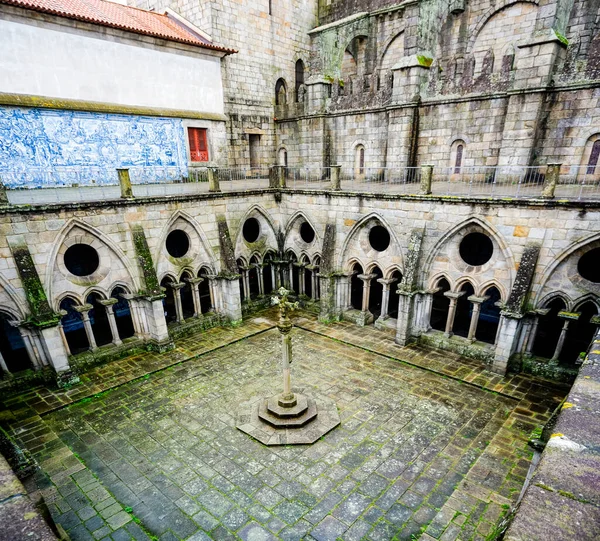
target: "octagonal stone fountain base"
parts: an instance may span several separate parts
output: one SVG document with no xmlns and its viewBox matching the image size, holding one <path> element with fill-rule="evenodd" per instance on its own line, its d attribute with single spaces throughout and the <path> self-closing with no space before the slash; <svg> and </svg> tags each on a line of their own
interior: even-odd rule
<svg viewBox="0 0 600 541">
<path fill-rule="evenodd" d="M 290 407 L 282 407 L 280 395 L 267 398 L 261 397 L 240 404 L 236 425 L 238 429 L 266 445 L 280 445 L 311 444 L 340 424 L 340 419 L 336 404 L 330 399 L 319 396 L 311 396 L 295 393 L 296 404 Z"/>
</svg>

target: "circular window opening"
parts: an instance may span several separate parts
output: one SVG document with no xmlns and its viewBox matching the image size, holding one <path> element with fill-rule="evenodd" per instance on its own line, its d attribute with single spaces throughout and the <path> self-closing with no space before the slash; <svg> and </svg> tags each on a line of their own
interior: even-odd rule
<svg viewBox="0 0 600 541">
<path fill-rule="evenodd" d="M 600 283 L 600 268 L 599 264 L 600 260 L 600 248 L 595 248 L 582 255 L 578 262 L 577 269 L 581 277 L 594 283 Z"/>
<path fill-rule="evenodd" d="M 315 231 L 308 222 L 303 222 L 300 227 L 300 235 L 303 241 L 308 244 L 312 243 L 315 237 Z"/>
<path fill-rule="evenodd" d="M 172 257 L 177 258 L 183 257 L 189 251 L 190 245 L 189 237 L 184 231 L 180 230 L 174 230 L 168 234 L 166 241 L 166 247 L 167 251 Z"/>
<path fill-rule="evenodd" d="M 460 243 L 459 252 L 461 257 L 468 265 L 475 266 L 479 266 L 488 262 L 491 258 L 493 254 L 493 244 L 491 240 L 486 234 L 475 232 L 466 235 Z"/>
<path fill-rule="evenodd" d="M 245 222 L 243 226 L 243 231 L 242 231 L 244 239 L 249 243 L 253 243 L 258 239 L 260 232 L 260 225 L 257 219 L 253 218 L 248 218 Z"/>
<path fill-rule="evenodd" d="M 76 276 L 87 276 L 92 274 L 99 268 L 99 256 L 96 250 L 88 244 L 74 244 L 67 249 L 64 255 L 64 263 L 69 272 Z"/>
<path fill-rule="evenodd" d="M 382 226 L 378 225 L 372 228 L 369 233 L 369 240 L 371 247 L 377 251 L 383 252 L 387 249 L 390 243 L 390 235 L 386 228 Z"/>
</svg>

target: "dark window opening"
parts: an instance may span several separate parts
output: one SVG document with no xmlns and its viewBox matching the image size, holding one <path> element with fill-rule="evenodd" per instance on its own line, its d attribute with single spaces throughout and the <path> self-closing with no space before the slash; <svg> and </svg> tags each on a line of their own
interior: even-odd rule
<svg viewBox="0 0 600 541">
<path fill-rule="evenodd" d="M 94 336 L 97 346 L 101 346 L 109 344 L 113 341 L 113 337 L 105 307 L 99 302 L 101 299 L 99 295 L 92 293 L 86 298 L 86 303 L 92 305 L 93 307 L 88 313 Z"/>
<path fill-rule="evenodd" d="M 307 222 L 303 222 L 300 227 L 300 235 L 303 241 L 308 244 L 312 243 L 315 237 L 315 232 L 311 225 Z"/>
<path fill-rule="evenodd" d="M 500 318 L 500 307 L 496 305 L 501 299 L 499 291 L 495 286 L 487 289 L 484 295 L 490 297 L 481 305 L 476 335 L 477 340 L 494 345 Z"/>
<path fill-rule="evenodd" d="M 263 279 L 264 293 L 269 294 L 273 291 L 274 287 L 273 278 L 273 269 L 271 261 L 272 261 L 272 254 L 267 254 L 264 259 L 263 274 Z"/>
<path fill-rule="evenodd" d="M 456 174 L 460 173 L 462 164 L 463 152 L 463 145 L 459 144 L 456 149 L 456 155 L 454 173 Z"/>
<path fill-rule="evenodd" d="M 300 86 L 304 84 L 305 67 L 302 60 L 297 60 L 295 67 L 295 98 L 296 102 L 300 102 L 299 96 L 299 92 Z"/>
<path fill-rule="evenodd" d="M 177 316 L 175 307 L 174 290 L 168 285 L 173 282 L 172 278 L 166 277 L 161 281 L 161 285 L 165 290 L 165 298 L 163 298 L 163 307 L 167 323 L 174 322 L 177 320 Z"/>
<path fill-rule="evenodd" d="M 208 312 L 213 308 L 211 299 L 210 290 L 210 284 L 209 280 L 205 275 L 211 273 L 206 269 L 201 269 L 199 273 L 198 272 L 198 277 L 202 277 L 203 281 L 199 285 L 199 295 L 200 301 L 201 313 L 204 314 Z"/>
<path fill-rule="evenodd" d="M 369 303 L 368 309 L 373 315 L 375 320 L 379 317 L 381 313 L 383 293 L 383 285 L 377 280 L 383 278 L 383 273 L 378 267 L 374 267 L 370 272 L 376 276 L 372 278 L 370 282 Z"/>
<path fill-rule="evenodd" d="M 207 138 L 207 128 L 189 128 L 188 130 L 188 135 L 190 151 L 190 160 L 193 162 L 208 162 L 209 158 Z"/>
<path fill-rule="evenodd" d="M 355 264 L 353 268 L 354 273 L 351 278 L 351 293 L 350 297 L 351 305 L 354 309 L 362 310 L 363 287 L 364 283 L 357 275 L 363 274 L 363 269 L 359 264 Z"/>
<path fill-rule="evenodd" d="M 116 299 L 119 301 L 113 306 L 113 310 L 115 317 L 119 336 L 121 340 L 131 337 L 135 334 L 135 330 L 128 300 L 121 296 L 126 293 L 124 289 L 117 287 L 111 293 L 111 297 Z"/>
<path fill-rule="evenodd" d="M 31 368 L 32 364 L 28 354 L 22 337 L 18 329 L 10 324 L 9 320 L 4 314 L 0 314 L 0 352 L 7 366 L 9 372 L 14 373 L 20 372 Z"/>
<path fill-rule="evenodd" d="M 560 299 L 555 299 L 547 304 L 546 308 L 551 310 L 544 316 L 540 316 L 537 331 L 532 350 L 533 355 L 547 358 L 551 358 L 554 354 L 561 332 L 563 326 L 564 320 L 558 317 L 558 313 L 566 309 L 565 303 Z"/>
<path fill-rule="evenodd" d="M 577 264 L 578 273 L 585 279 L 595 283 L 600 283 L 600 248 L 595 248 L 590 250 L 581 256 Z"/>
<path fill-rule="evenodd" d="M 477 266 L 483 265 L 489 261 L 493 254 L 493 244 L 491 240 L 486 234 L 475 232 L 466 235 L 460 243 L 459 252 L 461 257 L 468 265 Z"/>
<path fill-rule="evenodd" d="M 592 148 L 589 159 L 586 173 L 589 175 L 595 173 L 596 166 L 597 166 L 600 154 L 600 139 L 594 142 Z"/>
<path fill-rule="evenodd" d="M 449 298 L 444 295 L 444 293 L 450 291 L 450 285 L 446 279 L 440 279 L 437 284 L 438 291 L 435 292 L 432 297 L 432 307 L 430 320 L 430 324 L 433 329 L 444 331 L 446 324 L 450 302 Z"/>
<path fill-rule="evenodd" d="M 574 364 L 582 353 L 586 354 L 597 329 L 597 326 L 591 323 L 590 319 L 598 313 L 596 305 L 589 300 L 574 311 L 580 313 L 579 320 L 570 322 L 564 345 L 559 356 L 559 360 L 566 364 Z"/>
<path fill-rule="evenodd" d="M 244 267 L 243 261 L 239 258 L 236 262 L 238 267 L 238 273 L 240 274 L 239 281 L 240 294 L 240 298 L 242 302 L 246 299 L 244 279 L 244 273 L 245 271 L 243 267 Z"/>
<path fill-rule="evenodd" d="M 167 251 L 172 257 L 177 258 L 185 256 L 189 250 L 190 242 L 188 235 L 183 231 L 178 229 L 170 232 L 166 239 L 166 247 Z"/>
<path fill-rule="evenodd" d="M 186 319 L 193 317 L 195 312 L 194 300 L 193 299 L 192 284 L 190 284 L 188 280 L 192 277 L 188 272 L 182 274 L 180 281 L 185 284 L 180 290 L 180 294 L 183 318 Z"/>
<path fill-rule="evenodd" d="M 260 224 L 256 218 L 248 218 L 245 222 L 243 226 L 242 233 L 244 238 L 246 242 L 251 243 L 255 242 L 258 238 L 260 233 Z"/>
<path fill-rule="evenodd" d="M 87 276 L 92 274 L 99 268 L 99 256 L 97 251 L 92 246 L 85 244 L 74 244 L 67 249 L 64 255 L 64 263 L 69 272 L 76 276 Z"/>
<path fill-rule="evenodd" d="M 379 225 L 377 225 L 370 229 L 369 236 L 369 242 L 372 248 L 377 251 L 382 252 L 386 250 L 389 246 L 390 242 L 390 235 L 386 228 Z"/>
<path fill-rule="evenodd" d="M 73 308 L 79 303 L 70 298 L 64 298 L 60 304 L 60 309 L 66 311 L 66 315 L 62 317 L 61 322 L 71 354 L 75 355 L 81 352 L 89 350 L 90 345 L 85 331 L 81 314 Z"/>
<path fill-rule="evenodd" d="M 402 280 L 402 274 L 398 271 L 394 271 L 391 277 L 393 281 L 390 285 L 388 305 L 388 316 L 391 318 L 398 318 L 399 295 L 397 290 Z"/>
<path fill-rule="evenodd" d="M 284 79 L 281 78 L 277 80 L 275 88 L 275 101 L 276 105 L 286 105 L 286 85 Z"/>
<path fill-rule="evenodd" d="M 258 263 L 257 258 L 253 256 L 250 261 L 250 267 L 248 271 L 248 276 L 250 292 L 249 292 L 251 300 L 259 296 L 260 292 L 259 282 L 259 278 L 257 265 Z"/>
<path fill-rule="evenodd" d="M 474 287 L 469 283 L 467 283 L 462 286 L 460 291 L 465 292 L 457 300 L 455 317 L 452 332 L 458 336 L 467 337 L 470 325 L 472 312 L 472 304 L 468 299 L 468 297 L 474 295 Z"/>
</svg>

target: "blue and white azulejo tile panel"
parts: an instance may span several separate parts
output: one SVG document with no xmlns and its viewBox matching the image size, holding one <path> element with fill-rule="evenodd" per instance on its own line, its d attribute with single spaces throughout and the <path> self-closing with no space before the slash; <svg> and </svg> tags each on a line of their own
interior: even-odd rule
<svg viewBox="0 0 600 541">
<path fill-rule="evenodd" d="M 187 160 L 183 126 L 180 119 L 31 108 L 0 107 L 0 176 L 7 187 L 16 188 L 30 188 L 77 185 L 105 185 L 118 183 L 116 168 L 130 167 L 135 182 L 155 182 L 179 179 L 187 174 Z"/>
</svg>

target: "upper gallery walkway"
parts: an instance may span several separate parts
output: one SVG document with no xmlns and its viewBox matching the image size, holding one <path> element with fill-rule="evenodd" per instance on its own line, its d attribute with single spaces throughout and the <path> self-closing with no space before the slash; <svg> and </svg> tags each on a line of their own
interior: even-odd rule
<svg viewBox="0 0 600 541">
<path fill-rule="evenodd" d="M 582 202 L 600 201 L 600 167 L 549 164 L 541 166 L 494 166 L 437 168 L 432 166 L 389 168 L 358 167 L 353 169 L 339 166 L 323 167 L 205 168 L 182 170 L 177 167 L 133 167 L 128 169 L 108 170 L 90 167 L 58 167 L 51 169 L 30 169 L 22 171 L 0 171 L 0 179 L 4 188 L 0 198 L 10 205 L 40 205 L 114 200 L 133 198 L 173 197 L 225 192 L 251 192 L 272 188 L 279 189 L 347 192 L 351 193 L 413 196 L 462 197 L 487 199 L 530 200 L 552 200 Z"/>
</svg>

